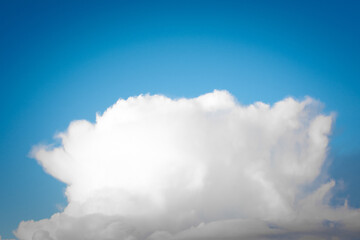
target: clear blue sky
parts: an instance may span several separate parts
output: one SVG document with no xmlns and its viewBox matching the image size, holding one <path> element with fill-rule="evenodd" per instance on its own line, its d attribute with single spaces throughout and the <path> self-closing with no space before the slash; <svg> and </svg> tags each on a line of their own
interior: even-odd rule
<svg viewBox="0 0 360 240">
<path fill-rule="evenodd" d="M 119 98 L 146 93 L 160 93 L 172 97 L 193 97 L 217 89 L 226 89 L 236 96 L 240 103 L 247 104 L 257 101 L 272 103 L 289 96 L 301 99 L 307 95 L 323 101 L 325 113 L 335 111 L 337 115 L 330 146 L 329 160 L 332 164 L 328 171 L 332 177 L 344 183 L 333 198 L 333 204 L 348 196 L 352 206 L 360 207 L 359 171 L 360 167 L 360 5 L 358 1 L 163 1 L 13 1 L 0 1 L 0 101 L 1 107 L 0 130 L 0 234 L 4 237 L 12 237 L 11 232 L 21 220 L 46 218 L 58 211 L 56 206 L 66 206 L 63 192 L 65 185 L 48 176 L 35 161 L 27 157 L 32 146 L 41 143 L 49 143 L 56 132 L 65 130 L 70 121 L 77 119 L 87 119 L 94 122 L 96 112 L 102 112 Z"/>
</svg>

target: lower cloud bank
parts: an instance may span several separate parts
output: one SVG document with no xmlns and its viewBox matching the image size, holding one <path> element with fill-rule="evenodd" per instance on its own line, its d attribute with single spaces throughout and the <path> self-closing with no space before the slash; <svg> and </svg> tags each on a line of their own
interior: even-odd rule
<svg viewBox="0 0 360 240">
<path fill-rule="evenodd" d="M 51 218 L 38 221 L 22 221 L 14 235 L 21 240 L 104 240 L 221 239 L 360 239 L 360 210 L 348 208 L 346 201 L 343 206 L 333 207 L 329 203 L 335 182 L 325 175 L 323 168 L 326 157 L 333 116 L 321 114 L 321 104 L 310 98 L 300 101 L 288 98 L 278 102 L 272 106 L 259 102 L 243 107 L 226 91 L 216 91 L 191 99 L 172 99 L 159 95 L 142 95 L 119 101 L 109 108 L 92 123 L 84 120 L 73 121 L 65 132 L 58 135 L 61 140 L 61 146 L 37 146 L 33 148 L 32 155 L 50 175 L 67 184 L 66 193 L 68 205 L 63 212 L 54 214 Z"/>
</svg>

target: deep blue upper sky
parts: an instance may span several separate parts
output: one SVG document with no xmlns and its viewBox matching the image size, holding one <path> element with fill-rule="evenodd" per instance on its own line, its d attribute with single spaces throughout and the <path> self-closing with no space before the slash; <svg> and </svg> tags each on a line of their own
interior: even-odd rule
<svg viewBox="0 0 360 240">
<path fill-rule="evenodd" d="M 172 97 L 193 97 L 217 89 L 226 89 L 236 96 L 240 103 L 247 104 L 257 101 L 272 103 L 289 96 L 301 99 L 307 95 L 324 102 L 324 112 L 337 112 L 337 118 L 330 143 L 329 162 L 333 162 L 329 170 L 329 175 L 345 184 L 334 194 L 333 205 L 348 197 L 352 206 L 360 207 L 360 192 L 358 188 L 360 165 L 360 39 L 360 3 L 356 1 L 156 1 L 13 1 L 0 1 L 0 100 L 1 104 L 0 133 L 0 234 L 4 237 L 11 237 L 11 230 L 15 229 L 21 220 L 47 218 L 67 203 L 62 193 L 65 186 L 46 174 L 34 160 L 27 157 L 32 146 L 41 143 L 50 143 L 55 133 L 65 130 L 70 121 L 77 119 L 87 119 L 94 122 L 96 112 L 102 112 L 119 98 L 146 93 L 160 93 Z"/>
</svg>

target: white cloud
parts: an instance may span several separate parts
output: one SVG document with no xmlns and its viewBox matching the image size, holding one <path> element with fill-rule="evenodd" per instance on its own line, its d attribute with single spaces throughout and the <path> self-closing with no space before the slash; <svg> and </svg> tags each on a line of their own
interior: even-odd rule
<svg viewBox="0 0 360 240">
<path fill-rule="evenodd" d="M 58 135 L 62 142 L 60 147 L 40 146 L 34 148 L 32 154 L 48 173 L 67 184 L 66 194 L 69 203 L 63 212 L 55 214 L 49 219 L 21 222 L 15 234 L 21 240 L 122 239 L 132 240 L 191 239 L 285 239 L 322 239 L 341 235 L 343 239 L 348 239 L 360 233 L 360 210 L 343 207 L 333 208 L 327 204 L 326 199 L 335 183 L 331 181 L 315 186 L 314 180 L 319 176 L 326 157 L 329 135 L 333 118 L 320 113 L 319 103 L 309 98 L 299 102 L 289 97 L 271 106 L 260 102 L 247 106 L 241 106 L 227 91 L 215 91 L 193 99 L 172 99 L 158 95 L 143 95 L 119 101 L 96 118 L 96 124 L 84 120 L 72 122 L 66 132 Z M 304 191 L 311 186 L 315 191 Z"/>
</svg>

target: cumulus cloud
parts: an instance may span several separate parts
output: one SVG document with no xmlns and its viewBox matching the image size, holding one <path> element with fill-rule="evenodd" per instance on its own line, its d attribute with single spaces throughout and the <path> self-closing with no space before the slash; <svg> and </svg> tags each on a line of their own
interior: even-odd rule
<svg viewBox="0 0 360 240">
<path fill-rule="evenodd" d="M 32 155 L 50 175 L 67 184 L 66 193 L 68 204 L 64 210 L 47 219 L 21 222 L 15 234 L 20 240 L 75 240 L 86 239 L 101 240 L 124 239 L 129 240 L 206 239 L 317 239 L 352 239 L 360 233 L 360 213 L 358 209 L 349 209 L 346 204 L 337 208 L 329 206 L 328 201 L 335 183 L 331 180 L 320 183 L 316 180 L 322 173 L 322 169 L 326 156 L 333 117 L 321 114 L 320 104 L 309 97 L 300 102 L 288 97 L 272 106 L 259 102 L 243 107 L 226 91 L 216 91 L 191 99 L 172 99 L 159 95 L 142 95 L 118 101 L 101 115 L 97 115 L 95 124 L 85 120 L 73 121 L 66 131 L 56 136 L 61 139 L 61 146 L 38 146 L 33 148 Z"/>
</svg>

